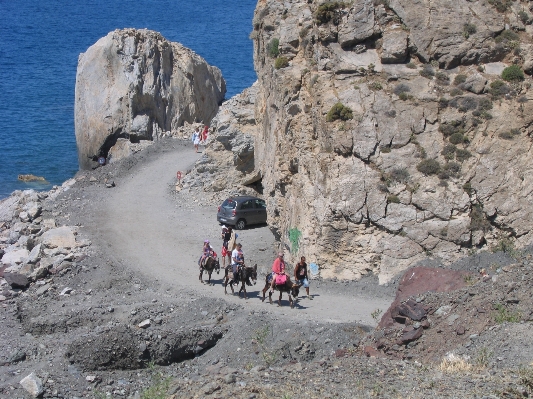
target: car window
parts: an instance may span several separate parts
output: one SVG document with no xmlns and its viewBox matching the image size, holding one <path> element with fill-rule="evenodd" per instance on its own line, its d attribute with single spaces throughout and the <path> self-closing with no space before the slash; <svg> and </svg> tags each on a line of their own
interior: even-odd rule
<svg viewBox="0 0 533 399">
<path fill-rule="evenodd" d="M 265 201 L 260 199 L 255 199 L 257 200 L 254 200 L 256 209 L 257 208 L 261 208 L 266 209 L 266 205 Z"/>
<path fill-rule="evenodd" d="M 227 199 L 223 202 L 222 207 L 222 208 L 229 209 L 234 209 L 236 207 L 236 203 L 235 201 L 230 199 Z"/>
<path fill-rule="evenodd" d="M 248 200 L 244 202 L 241 205 L 240 209 L 251 209 L 253 208 L 253 204 L 252 200 Z"/>
</svg>

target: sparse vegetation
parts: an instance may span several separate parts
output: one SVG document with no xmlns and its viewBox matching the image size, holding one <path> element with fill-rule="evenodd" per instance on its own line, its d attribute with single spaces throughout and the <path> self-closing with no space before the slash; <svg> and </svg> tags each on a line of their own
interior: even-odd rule
<svg viewBox="0 0 533 399">
<path fill-rule="evenodd" d="M 344 7 L 346 5 L 342 2 L 334 1 L 336 2 L 328 2 L 320 5 L 317 10 L 315 14 L 315 19 L 319 25 L 328 23 L 330 21 L 337 25 L 339 17 L 337 10 Z"/>
<path fill-rule="evenodd" d="M 483 369 L 487 367 L 488 367 L 490 359 L 492 356 L 492 352 L 487 348 L 486 347 L 482 347 L 478 352 L 475 360 L 476 364 L 478 367 Z"/>
<path fill-rule="evenodd" d="M 449 103 L 449 101 L 447 98 L 443 97 L 440 97 L 438 101 L 438 106 L 440 109 L 444 109 L 448 107 Z"/>
<path fill-rule="evenodd" d="M 406 64 L 406 67 L 410 69 L 416 69 L 416 64 L 412 63 L 414 62 L 410 62 Z"/>
<path fill-rule="evenodd" d="M 450 354 L 443 359 L 439 366 L 440 370 L 445 373 L 459 373 L 470 372 L 473 367 L 466 359 L 460 356 L 457 356 L 453 354 Z"/>
<path fill-rule="evenodd" d="M 496 10 L 502 13 L 506 12 L 512 4 L 512 0 L 488 0 L 488 3 L 493 6 Z"/>
<path fill-rule="evenodd" d="M 518 16 L 521 22 L 525 24 L 529 24 L 531 22 L 529 14 L 522 10 L 518 12 Z"/>
<path fill-rule="evenodd" d="M 289 60 L 285 57 L 281 56 L 283 57 L 280 57 L 276 58 L 275 63 L 274 65 L 276 69 L 279 69 L 284 68 L 289 66 Z"/>
<path fill-rule="evenodd" d="M 446 137 L 448 137 L 456 133 L 460 133 L 463 134 L 464 132 L 464 122 L 461 120 L 454 120 L 456 121 L 451 121 L 446 123 L 442 123 L 439 127 L 439 131 Z"/>
<path fill-rule="evenodd" d="M 513 139 L 520 134 L 520 131 L 517 129 L 511 129 L 510 131 L 506 131 L 499 133 L 499 137 L 506 140 L 511 140 Z"/>
<path fill-rule="evenodd" d="M 457 87 L 450 90 L 450 96 L 455 97 L 463 94 L 463 92 L 459 87 L 458 89 Z"/>
<path fill-rule="evenodd" d="M 350 108 L 345 106 L 341 103 L 339 102 L 332 107 L 328 113 L 326 117 L 327 122 L 331 122 L 337 120 L 347 121 L 348 120 L 353 119 L 353 112 Z"/>
<path fill-rule="evenodd" d="M 376 91 L 382 90 L 383 88 L 382 84 L 379 82 L 372 82 L 369 86 L 370 89 Z"/>
<path fill-rule="evenodd" d="M 496 98 L 500 97 L 510 92 L 510 88 L 502 81 L 501 80 L 498 80 L 491 82 L 490 86 L 489 93 Z"/>
<path fill-rule="evenodd" d="M 482 111 L 485 110 L 489 110 L 493 108 L 493 106 L 492 101 L 488 98 L 483 98 L 479 100 L 478 106 L 478 110 Z"/>
<path fill-rule="evenodd" d="M 455 158 L 456 150 L 457 152 L 457 148 L 456 146 L 452 144 L 447 144 L 449 145 L 444 146 L 443 151 L 442 149 L 441 153 L 446 160 L 451 160 Z"/>
<path fill-rule="evenodd" d="M 512 323 L 516 323 L 520 322 L 521 318 L 521 313 L 517 312 L 510 311 L 504 304 L 498 303 L 494 303 L 493 307 L 496 312 L 493 315 L 494 321 L 499 324 L 506 322 Z"/>
<path fill-rule="evenodd" d="M 410 90 L 411 90 L 409 86 L 403 83 L 400 83 L 394 88 L 393 93 L 399 96 L 400 94 L 410 92 Z"/>
<path fill-rule="evenodd" d="M 278 38 L 274 38 L 268 43 L 267 47 L 267 51 L 268 55 L 272 58 L 277 58 L 279 55 L 279 40 Z"/>
<path fill-rule="evenodd" d="M 501 238 L 498 243 L 491 248 L 491 252 L 495 253 L 500 251 L 505 253 L 511 256 L 512 257 L 516 257 L 518 253 L 517 252 L 514 246 L 514 245 L 513 241 L 509 238 Z"/>
<path fill-rule="evenodd" d="M 387 202 L 390 203 L 400 203 L 399 197 L 395 195 L 389 195 L 387 198 Z"/>
<path fill-rule="evenodd" d="M 410 175 L 407 169 L 405 168 L 399 167 L 401 168 L 394 168 L 390 173 L 390 177 L 392 181 L 400 182 L 401 183 L 405 183 L 409 181 L 410 177 Z"/>
<path fill-rule="evenodd" d="M 455 154 L 456 160 L 462 163 L 463 162 L 470 158 L 472 155 L 468 150 L 462 149 L 457 149 L 456 153 Z"/>
<path fill-rule="evenodd" d="M 514 31 L 510 30 L 504 30 L 495 38 L 495 42 L 497 43 L 501 43 L 506 44 L 506 43 L 519 40 L 519 37 Z"/>
<path fill-rule="evenodd" d="M 435 76 L 435 72 L 433 67 L 432 65 L 426 64 L 420 72 L 420 75 L 426 78 L 431 79 L 432 79 L 433 76 Z"/>
<path fill-rule="evenodd" d="M 481 205 L 477 204 L 472 207 L 470 214 L 470 221 L 469 230 L 476 231 L 480 230 L 486 232 L 490 230 L 491 226 L 490 222 L 487 220 L 483 211 Z"/>
<path fill-rule="evenodd" d="M 372 318 L 376 321 L 377 324 L 379 322 L 379 318 L 382 313 L 382 310 L 378 308 L 371 313 Z"/>
<path fill-rule="evenodd" d="M 523 81 L 525 77 L 524 78 L 524 73 L 521 68 L 517 65 L 512 65 L 504 69 L 501 76 L 503 80 L 511 82 L 519 81 Z"/>
<path fill-rule="evenodd" d="M 457 132 L 457 133 L 452 134 L 449 138 L 450 143 L 455 144 L 455 145 L 464 143 L 468 141 L 468 138 L 461 133 Z"/>
<path fill-rule="evenodd" d="M 461 74 L 459 74 L 455 76 L 454 80 L 454 84 L 457 85 L 461 84 L 465 82 L 467 78 L 467 75 Z"/>
<path fill-rule="evenodd" d="M 438 83 L 442 85 L 448 85 L 450 81 L 450 79 L 448 75 L 446 73 L 442 72 L 438 71 L 435 76 Z"/>
<path fill-rule="evenodd" d="M 465 23 L 463 27 L 463 36 L 467 39 L 472 35 L 476 33 L 477 31 L 476 25 L 475 25 L 471 23 Z"/>
<path fill-rule="evenodd" d="M 437 160 L 433 159 L 423 159 L 417 166 L 417 170 L 422 173 L 426 175 L 435 175 L 439 173 L 441 169 L 441 165 L 440 164 Z"/>
</svg>

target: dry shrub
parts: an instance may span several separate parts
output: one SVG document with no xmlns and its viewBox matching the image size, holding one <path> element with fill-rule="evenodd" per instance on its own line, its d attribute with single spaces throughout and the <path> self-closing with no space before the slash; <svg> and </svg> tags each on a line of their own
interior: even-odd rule
<svg viewBox="0 0 533 399">
<path fill-rule="evenodd" d="M 445 373 L 456 373 L 469 372 L 473 370 L 473 365 L 469 363 L 467 358 L 463 358 L 463 357 L 452 354 L 448 354 L 442 361 L 439 366 L 439 370 Z"/>
</svg>

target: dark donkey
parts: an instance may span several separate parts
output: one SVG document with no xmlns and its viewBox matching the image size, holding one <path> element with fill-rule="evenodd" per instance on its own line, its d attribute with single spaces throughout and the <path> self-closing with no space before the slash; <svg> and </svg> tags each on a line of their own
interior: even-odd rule
<svg viewBox="0 0 533 399">
<path fill-rule="evenodd" d="M 299 289 L 302 284 L 292 283 L 287 275 L 286 283 L 282 285 L 275 284 L 274 289 L 280 292 L 278 302 L 278 306 L 282 306 L 281 305 L 282 292 L 286 292 L 288 295 L 291 308 L 294 308 L 294 304 L 293 297 L 295 301 L 299 294 Z M 262 290 L 263 296 L 262 300 L 264 303 L 266 292 L 271 287 L 272 275 L 271 273 L 267 275 L 265 281 L 265 288 Z M 269 299 L 271 305 L 272 303 L 272 292 L 269 292 Z"/>
<path fill-rule="evenodd" d="M 220 266 L 218 258 L 208 257 L 204 265 L 200 268 L 200 272 L 199 279 L 202 284 L 204 282 L 202 278 L 204 270 L 208 273 L 208 284 L 211 284 L 210 279 L 211 281 L 211 276 L 214 270 L 215 271 L 220 272 Z"/>
<path fill-rule="evenodd" d="M 241 282 L 241 287 L 239 291 L 239 298 L 242 291 L 244 293 L 244 298 L 247 299 L 246 290 L 246 285 L 252 286 L 252 280 L 255 286 L 257 279 L 257 263 L 252 267 L 246 267 L 244 264 L 238 268 L 237 276 L 234 276 L 234 281 Z M 225 294 L 227 294 L 227 286 L 230 280 L 229 273 L 232 269 L 231 264 L 225 268 L 225 272 L 224 283 Z M 233 284 L 229 284 L 233 295 L 234 293 Z"/>
</svg>

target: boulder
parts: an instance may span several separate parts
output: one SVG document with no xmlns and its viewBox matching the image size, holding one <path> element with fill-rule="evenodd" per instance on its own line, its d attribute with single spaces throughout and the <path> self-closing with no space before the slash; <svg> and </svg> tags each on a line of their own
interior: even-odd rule
<svg viewBox="0 0 533 399">
<path fill-rule="evenodd" d="M 178 43 L 172 43 L 156 32 L 146 30 L 124 29 L 111 32 L 99 40 L 84 53 L 79 56 L 75 92 L 75 128 L 80 168 L 87 169 L 98 166 L 97 159 L 101 156 L 108 157 L 111 148 L 117 144 L 118 139 L 126 139 L 134 143 L 144 140 L 156 140 L 165 132 L 175 130 L 186 121 L 190 123 L 198 120 L 208 124 L 216 113 L 226 91 L 225 82 L 219 69 L 208 65 L 202 57 Z M 120 148 L 112 152 L 114 159 L 127 153 L 125 144 L 119 143 Z"/>
<path fill-rule="evenodd" d="M 467 77 L 466 81 L 461 85 L 462 88 L 466 90 L 476 94 L 482 94 L 487 83 L 487 79 L 477 72 L 476 74 Z"/>
<path fill-rule="evenodd" d="M 384 64 L 391 64 L 402 63 L 406 60 L 408 52 L 408 33 L 400 29 L 386 31 L 383 35 L 383 41 L 381 55 L 381 62 Z"/>
<path fill-rule="evenodd" d="M 30 282 L 26 276 L 20 273 L 16 272 L 10 272 L 4 271 L 4 278 L 9 285 L 13 288 L 24 288 L 28 287 Z"/>
<path fill-rule="evenodd" d="M 74 234 L 71 229 L 67 225 L 62 227 L 56 228 L 46 231 L 42 236 L 42 245 L 46 248 L 52 249 L 55 248 L 72 248 L 76 246 L 76 242 Z"/>
<path fill-rule="evenodd" d="M 1 260 L 1 262 L 5 265 L 14 265 L 22 263 L 29 255 L 29 251 L 26 249 L 22 249 L 16 248 L 6 253 L 5 253 Z"/>
</svg>

